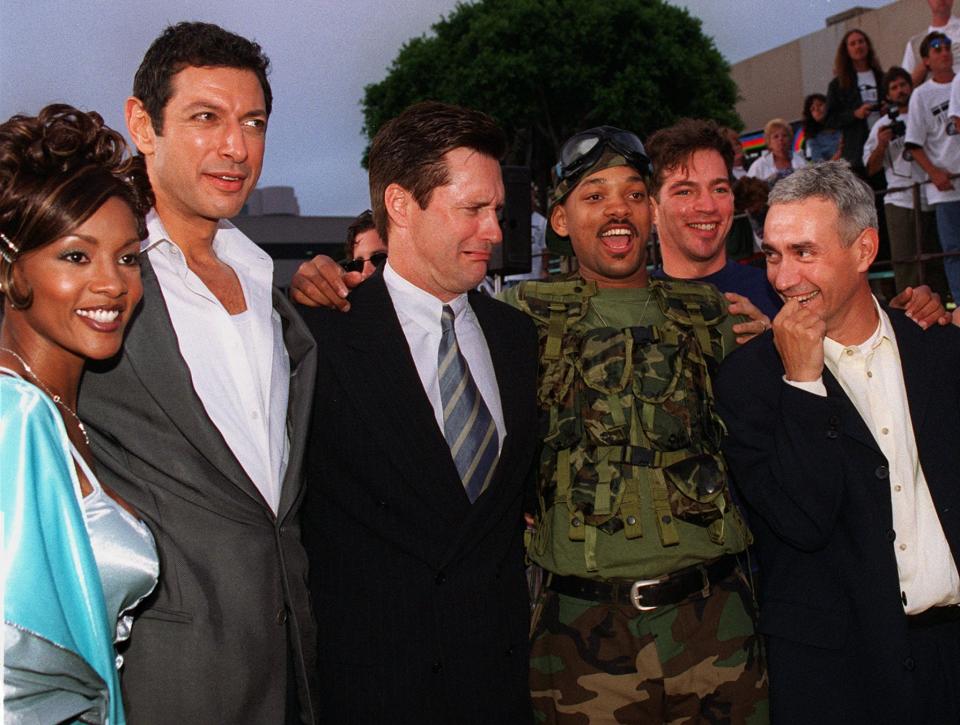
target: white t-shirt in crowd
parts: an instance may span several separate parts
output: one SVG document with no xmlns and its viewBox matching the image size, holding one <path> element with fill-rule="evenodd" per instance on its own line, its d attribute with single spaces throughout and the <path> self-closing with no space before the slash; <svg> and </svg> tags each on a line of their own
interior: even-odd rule
<svg viewBox="0 0 960 725">
<path fill-rule="evenodd" d="M 938 83 L 931 79 L 918 86 L 914 91 L 909 102 L 909 114 L 910 122 L 907 126 L 906 143 L 922 146 L 931 163 L 949 173 L 960 173 L 960 137 L 948 115 L 951 87 L 951 83 Z M 952 191 L 940 191 L 932 184 L 927 185 L 928 201 L 933 204 L 960 200 L 960 179 L 954 179 Z"/>
<path fill-rule="evenodd" d="M 960 118 L 960 73 L 957 73 L 953 80 L 951 87 L 950 100 L 948 114 L 951 118 Z"/>
<path fill-rule="evenodd" d="M 928 177 L 921 167 L 913 160 L 909 150 L 905 148 L 905 135 L 890 140 L 884 156 L 883 165 L 888 189 L 906 187 L 926 181 Z M 873 127 L 864 146 L 863 159 L 864 166 L 866 166 L 870 157 L 879 144 L 878 136 L 880 131 L 892 123 L 888 115 L 884 115 Z M 912 209 L 914 206 L 912 189 L 908 188 L 901 191 L 888 191 L 884 198 L 885 203 L 904 208 Z M 922 209 L 927 210 L 926 191 L 929 184 L 924 184 L 921 188 Z M 909 113 L 902 113 L 898 118 L 907 124 Z"/>
<path fill-rule="evenodd" d="M 953 68 L 955 73 L 960 73 L 960 18 L 952 16 L 945 26 L 937 27 L 930 26 L 926 30 L 911 37 L 906 45 L 903 60 L 901 64 L 903 68 L 912 74 L 915 68 L 923 62 L 919 53 L 922 40 L 930 33 L 936 31 L 942 32 L 953 41 L 951 46 L 954 60 Z"/>
<path fill-rule="evenodd" d="M 876 83 L 876 78 L 872 70 L 857 73 L 857 79 L 858 89 L 863 103 L 877 104 L 879 100 L 879 92 Z M 880 113 L 872 110 L 866 119 L 869 127 L 872 127 L 880 118 Z"/>
<path fill-rule="evenodd" d="M 747 173 L 747 176 L 760 179 L 767 182 L 771 185 L 781 178 L 785 177 L 795 170 L 806 167 L 807 163 L 801 154 L 793 153 L 791 159 L 791 169 L 787 170 L 781 170 L 776 168 L 775 162 L 772 154 L 768 151 L 764 151 L 751 165 Z"/>
</svg>

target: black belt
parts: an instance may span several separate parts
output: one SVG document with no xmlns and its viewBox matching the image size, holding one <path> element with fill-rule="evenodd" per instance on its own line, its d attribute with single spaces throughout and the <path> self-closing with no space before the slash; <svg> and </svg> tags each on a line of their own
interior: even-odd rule
<svg viewBox="0 0 960 725">
<path fill-rule="evenodd" d="M 550 589 L 560 594 L 590 601 L 632 605 L 640 610 L 649 610 L 661 606 L 677 604 L 699 594 L 701 598 L 706 598 L 714 584 L 727 578 L 736 568 L 736 558 L 732 555 L 727 555 L 711 562 L 688 567 L 656 579 L 648 580 L 615 580 L 597 581 L 574 576 L 553 576 L 549 585 Z"/>
</svg>

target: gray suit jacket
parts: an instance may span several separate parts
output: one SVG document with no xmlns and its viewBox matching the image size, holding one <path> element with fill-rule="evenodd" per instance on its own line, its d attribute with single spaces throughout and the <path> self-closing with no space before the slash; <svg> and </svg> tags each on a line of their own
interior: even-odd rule
<svg viewBox="0 0 960 725">
<path fill-rule="evenodd" d="M 307 589 L 307 560 L 300 541 L 299 508 L 303 497 L 302 464 L 315 376 L 316 348 L 301 319 L 278 290 L 274 290 L 274 306 L 283 318 L 285 344 L 290 357 L 291 376 L 287 425 L 290 438 L 289 462 L 276 517 L 214 426 L 192 386 L 190 373 L 181 355 L 157 277 L 145 255 L 143 265 L 144 300 L 131 323 L 122 353 L 112 360 L 89 367 L 81 383 L 80 412 L 88 428 L 101 480 L 134 505 L 155 534 L 160 558 L 160 583 L 141 608 L 125 657 L 122 680 L 127 719 L 136 724 L 233 723 L 283 723 L 290 661 L 296 674 L 302 722 L 314 722 L 315 713 L 306 682 L 315 670 L 316 640 Z M 216 350 L 210 354 L 210 365 L 217 365 Z"/>
</svg>

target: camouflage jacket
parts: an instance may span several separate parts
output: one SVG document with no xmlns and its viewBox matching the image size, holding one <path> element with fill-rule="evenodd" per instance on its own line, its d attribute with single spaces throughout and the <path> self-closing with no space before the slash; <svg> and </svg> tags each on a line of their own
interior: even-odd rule
<svg viewBox="0 0 960 725">
<path fill-rule="evenodd" d="M 750 535 L 730 499 L 726 466 L 719 450 L 724 428 L 715 411 L 711 375 L 734 344 L 724 298 L 711 286 L 692 282 L 657 280 L 647 290 L 656 307 L 645 319 L 653 324 L 622 327 L 599 325 L 591 312 L 591 298 L 598 294 L 596 285 L 575 277 L 559 282 L 527 282 L 519 286 L 514 303 L 534 318 L 539 332 L 541 357 L 538 395 L 543 446 L 538 477 L 539 516 L 529 554 L 549 569 L 562 568 L 546 551 L 562 537 L 582 544 L 582 566 L 556 573 L 604 574 L 603 535 L 635 543 L 633 552 L 644 560 L 636 575 L 661 575 L 687 564 L 743 549 Z"/>
</svg>

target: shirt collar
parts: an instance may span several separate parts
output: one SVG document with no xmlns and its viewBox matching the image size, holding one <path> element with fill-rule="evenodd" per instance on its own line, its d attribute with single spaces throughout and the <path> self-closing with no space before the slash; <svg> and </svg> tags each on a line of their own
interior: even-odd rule
<svg viewBox="0 0 960 725">
<path fill-rule="evenodd" d="M 851 350 L 865 356 L 874 351 L 886 340 L 895 346 L 895 335 L 888 316 L 878 302 L 875 296 L 872 296 L 873 301 L 878 314 L 878 323 L 876 328 L 868 339 L 857 345 L 844 345 L 828 337 L 824 341 L 824 355 L 832 370 L 836 370 L 844 358 L 851 354 L 844 351 Z"/>
<path fill-rule="evenodd" d="M 469 307 L 466 293 L 461 294 L 448 302 L 444 302 L 404 278 L 394 270 L 388 258 L 384 267 L 383 278 L 396 308 L 403 311 L 427 330 L 439 330 L 443 306 L 449 306 L 453 310 L 455 319 L 459 319 Z"/>
<path fill-rule="evenodd" d="M 239 266 L 253 270 L 258 269 L 268 273 L 272 280 L 273 263 L 269 255 L 248 238 L 244 233 L 227 220 L 223 219 L 218 222 L 218 227 L 213 242 L 213 248 L 218 257 L 235 268 Z M 170 238 L 155 208 L 151 208 L 146 217 L 146 224 L 149 237 L 141 242 L 141 253 L 156 251 L 176 264 L 186 265 L 178 244 Z"/>
</svg>

